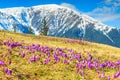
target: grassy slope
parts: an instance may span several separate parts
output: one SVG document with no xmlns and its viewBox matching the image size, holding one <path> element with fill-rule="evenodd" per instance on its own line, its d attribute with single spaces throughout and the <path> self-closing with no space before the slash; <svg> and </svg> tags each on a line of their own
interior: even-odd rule
<svg viewBox="0 0 120 80">
<path fill-rule="evenodd" d="M 50 37 L 40 36 L 28 35 L 16 33 L 17 34 L 11 33 L 13 32 L 0 31 L 0 55 L 4 53 L 6 54 L 6 48 L 1 45 L 4 40 L 12 40 L 20 42 L 23 40 L 25 41 L 23 42 L 30 44 L 34 43 L 35 44 L 39 44 L 45 46 L 49 46 L 54 48 L 55 47 L 66 48 L 71 49 L 71 48 L 77 52 L 80 52 L 81 54 L 86 56 L 86 51 L 91 53 L 93 56 L 94 57 L 98 58 L 102 60 L 106 60 L 115 61 L 119 59 L 120 59 L 120 49 L 118 48 L 113 47 L 101 44 L 98 44 L 85 41 L 82 43 L 80 43 L 76 40 L 74 41 L 70 39 L 62 38 L 58 38 Z M 55 70 L 52 70 L 52 65 L 50 64 L 43 66 L 45 65 L 39 65 L 38 61 L 35 65 L 34 63 L 29 65 L 21 59 L 17 59 L 15 56 L 14 59 L 18 61 L 20 63 L 16 65 L 17 64 L 13 63 L 7 67 L 14 69 L 15 68 L 19 69 L 18 71 L 23 74 L 24 79 L 29 80 L 48 80 L 80 80 L 99 80 L 99 79 L 95 72 L 91 70 L 86 70 L 86 75 L 88 75 L 84 78 L 83 79 L 80 75 L 76 75 L 75 71 L 73 70 L 65 70 L 66 66 L 60 63 L 54 65 Z M 15 79 L 17 80 L 17 77 L 14 75 L 12 75 L 12 77 L 3 73 L 2 72 L 3 69 L 0 65 L 0 77 L 1 77 L 6 80 L 8 79 L 13 80 L 11 79 Z M 109 74 L 115 73 L 115 71 L 111 70 L 109 71 L 111 72 L 106 73 L 106 75 Z M 35 76 L 34 73 L 38 73 L 39 74 Z M 0 58 L 1 58 L 3 59 L 4 58 L 0 56 Z M 69 41 L 70 42 L 65 42 L 65 41 Z M 13 53 L 17 54 L 14 52 L 13 52 Z"/>
</svg>

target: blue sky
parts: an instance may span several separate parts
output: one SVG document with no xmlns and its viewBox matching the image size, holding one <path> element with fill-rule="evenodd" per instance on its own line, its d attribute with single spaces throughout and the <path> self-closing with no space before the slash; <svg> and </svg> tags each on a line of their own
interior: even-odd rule
<svg viewBox="0 0 120 80">
<path fill-rule="evenodd" d="M 48 4 L 56 4 L 68 7 L 84 13 L 104 23 L 110 26 L 116 27 L 120 28 L 120 0 L 0 0 L 0 8 L 18 7 L 28 7 L 37 5 Z"/>
</svg>

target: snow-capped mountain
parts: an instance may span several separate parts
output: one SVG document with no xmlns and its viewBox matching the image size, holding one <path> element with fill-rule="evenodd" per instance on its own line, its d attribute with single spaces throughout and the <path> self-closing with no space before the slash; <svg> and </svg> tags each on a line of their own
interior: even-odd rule
<svg viewBox="0 0 120 80">
<path fill-rule="evenodd" d="M 33 30 L 33 33 L 37 35 L 40 34 L 41 29 L 42 25 L 43 18 L 46 17 L 47 25 L 49 28 L 48 35 L 52 36 L 65 37 L 69 38 L 82 39 L 94 42 L 102 43 L 118 47 L 120 47 L 120 29 L 111 27 L 101 23 L 94 19 L 86 15 L 73 10 L 66 7 L 61 6 L 53 4 L 49 5 L 44 5 L 29 7 L 23 8 L 25 7 L 10 8 L 0 9 L 0 29 L 6 30 L 13 31 L 13 27 L 16 27 L 17 32 L 25 33 L 29 33 L 29 30 L 30 26 Z"/>
</svg>

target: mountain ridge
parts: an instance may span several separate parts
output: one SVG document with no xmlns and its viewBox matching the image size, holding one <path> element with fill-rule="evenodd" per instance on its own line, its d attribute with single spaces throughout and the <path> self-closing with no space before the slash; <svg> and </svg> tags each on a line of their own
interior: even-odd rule
<svg viewBox="0 0 120 80">
<path fill-rule="evenodd" d="M 82 13 L 80 13 L 74 10 L 70 9 L 66 7 L 61 6 L 53 4 L 49 5 L 41 5 L 30 7 L 25 7 L 27 8 L 22 7 L 18 8 L 12 8 L 0 9 L 0 29 L 13 31 L 13 27 L 16 26 L 17 32 L 25 33 L 29 33 L 29 28 L 30 26 L 33 30 L 33 33 L 39 36 L 42 25 L 42 21 L 45 15 L 48 23 L 47 24 L 49 27 L 48 35 L 53 36 L 71 38 L 80 39 L 84 39 L 90 41 L 106 44 L 118 47 L 120 47 L 120 29 L 118 28 L 116 28 L 105 25 L 102 23 Z"/>
</svg>

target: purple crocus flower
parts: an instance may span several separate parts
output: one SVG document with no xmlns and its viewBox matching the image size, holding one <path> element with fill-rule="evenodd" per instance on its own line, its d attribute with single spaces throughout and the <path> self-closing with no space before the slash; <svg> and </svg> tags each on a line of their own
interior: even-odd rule
<svg viewBox="0 0 120 80">
<path fill-rule="evenodd" d="M 3 66 L 5 65 L 4 61 L 1 61 L 0 59 L 0 65 Z"/>
<path fill-rule="evenodd" d="M 62 57 L 67 58 L 67 54 L 63 53 L 62 56 Z"/>
<path fill-rule="evenodd" d="M 46 63 L 50 62 L 50 58 L 47 58 L 46 61 Z"/>
<path fill-rule="evenodd" d="M 77 69 L 79 66 L 78 62 L 75 66 L 76 66 Z"/>
<path fill-rule="evenodd" d="M 7 74 L 10 75 L 12 74 L 12 70 L 8 70 Z"/>
<path fill-rule="evenodd" d="M 50 58 L 46 58 L 45 62 L 42 63 L 44 64 L 48 64 L 50 62 Z"/>
<path fill-rule="evenodd" d="M 101 78 L 105 78 L 105 73 L 104 72 L 101 74 Z"/>
<path fill-rule="evenodd" d="M 83 69 L 83 65 L 81 64 L 79 64 L 79 68 L 82 69 Z"/>
<path fill-rule="evenodd" d="M 77 67 L 76 72 L 77 75 L 79 71 L 79 70 Z"/>
<path fill-rule="evenodd" d="M 12 74 L 12 70 L 11 70 L 7 68 L 5 68 L 4 71 L 7 75 L 11 75 Z"/>
<path fill-rule="evenodd" d="M 15 47 L 14 43 L 11 43 L 9 47 L 11 48 Z"/>
<path fill-rule="evenodd" d="M 80 63 L 81 55 L 80 54 L 76 54 L 75 57 Z"/>
<path fill-rule="evenodd" d="M 90 69 L 94 68 L 93 67 L 91 62 L 88 62 L 88 68 Z"/>
<path fill-rule="evenodd" d="M 60 59 L 55 52 L 53 55 L 55 62 L 55 63 L 60 61 Z"/>
<path fill-rule="evenodd" d="M 23 53 L 22 55 L 23 59 L 25 57 L 25 53 Z"/>
<path fill-rule="evenodd" d="M 62 52 L 62 51 L 59 51 L 58 53 L 61 57 L 63 53 Z"/>
<path fill-rule="evenodd" d="M 119 60 L 115 63 L 118 65 L 120 65 L 120 60 Z"/>
<path fill-rule="evenodd" d="M 93 63 L 94 67 L 96 67 L 97 68 L 99 64 L 95 61 Z"/>
<path fill-rule="evenodd" d="M 110 78 L 109 76 L 107 80 L 110 80 Z"/>
<path fill-rule="evenodd" d="M 92 60 L 92 56 L 93 55 L 89 54 L 89 60 Z"/>
<path fill-rule="evenodd" d="M 6 74 L 8 72 L 8 68 L 5 68 L 4 71 Z"/>
<path fill-rule="evenodd" d="M 120 71 L 116 73 L 113 77 L 114 78 L 118 78 L 120 75 Z"/>
<path fill-rule="evenodd" d="M 98 65 L 101 67 L 99 68 L 104 68 L 106 66 L 103 64 Z"/>
<path fill-rule="evenodd" d="M 64 60 L 63 62 L 64 64 L 68 64 L 70 63 L 66 60 Z"/>
<path fill-rule="evenodd" d="M 34 57 L 30 58 L 30 62 L 36 62 L 37 60 L 36 56 L 32 56 Z"/>
</svg>

